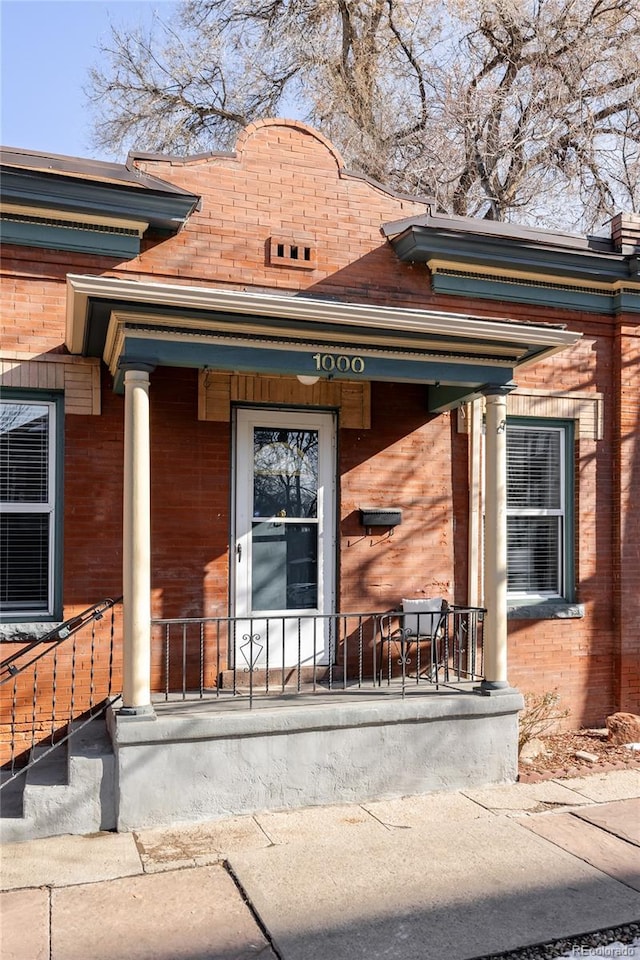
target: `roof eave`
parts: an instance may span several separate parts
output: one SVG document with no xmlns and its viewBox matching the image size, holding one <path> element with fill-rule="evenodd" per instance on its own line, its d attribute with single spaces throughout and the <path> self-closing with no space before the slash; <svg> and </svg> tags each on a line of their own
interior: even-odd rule
<svg viewBox="0 0 640 960">
<path fill-rule="evenodd" d="M 560 326 L 516 323 L 499 319 L 441 312 L 336 301 L 289 295 L 175 285 L 145 281 L 135 281 L 106 277 L 67 275 L 68 294 L 66 344 L 72 354 L 82 354 L 85 349 L 91 304 L 95 300 L 119 305 L 176 308 L 183 310 L 220 312 L 297 320 L 309 323 L 333 323 L 357 329 L 388 331 L 399 334 L 416 334 L 463 338 L 473 342 L 492 342 L 515 348 L 523 362 L 530 362 L 564 349 L 580 339 L 581 334 L 568 331 Z"/>
<path fill-rule="evenodd" d="M 401 232 L 391 237 L 390 242 L 400 260 L 407 262 L 426 262 L 437 258 L 451 259 L 463 264 L 472 264 L 482 266 L 489 270 L 517 269 L 526 272 L 563 277 L 571 277 L 594 280 L 598 279 L 610 281 L 630 279 L 630 257 L 600 249 L 536 242 L 535 236 L 508 237 L 458 232 L 419 224 L 410 224 Z"/>
<path fill-rule="evenodd" d="M 135 184 L 108 182 L 24 169 L 8 165 L 3 167 L 0 185 L 0 198 L 4 204 L 24 206 L 41 211 L 43 216 L 59 214 L 105 217 L 114 222 L 125 220 L 143 223 L 154 230 L 175 233 L 182 227 L 199 202 L 199 196 L 171 190 L 152 189 Z"/>
</svg>

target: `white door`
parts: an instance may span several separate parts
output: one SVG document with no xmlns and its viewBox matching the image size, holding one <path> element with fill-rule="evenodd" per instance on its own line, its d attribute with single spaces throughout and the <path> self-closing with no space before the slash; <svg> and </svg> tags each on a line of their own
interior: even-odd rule
<svg viewBox="0 0 640 960">
<path fill-rule="evenodd" d="M 237 411 L 235 471 L 235 616 L 240 619 L 236 626 L 235 663 L 238 669 L 252 665 L 273 668 L 329 663 L 329 622 L 313 615 L 332 613 L 335 545 L 335 428 L 332 414 L 242 409 Z"/>
</svg>

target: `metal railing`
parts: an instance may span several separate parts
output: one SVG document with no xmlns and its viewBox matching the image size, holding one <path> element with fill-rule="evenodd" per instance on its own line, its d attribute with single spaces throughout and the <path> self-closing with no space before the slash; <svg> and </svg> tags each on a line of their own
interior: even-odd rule
<svg viewBox="0 0 640 960">
<path fill-rule="evenodd" d="M 380 619 L 380 677 L 386 674 L 387 682 L 392 675 L 392 661 L 395 653 L 403 683 L 427 680 L 437 687 L 454 683 L 479 681 L 483 679 L 483 642 L 484 608 L 445 604 L 440 610 L 416 612 L 401 610 L 382 615 Z"/>
<path fill-rule="evenodd" d="M 52 629 L 49 633 L 17 650 L 0 663 L 0 708 L 2 712 L 3 741 L 8 742 L 8 755 L 3 753 L 3 776 L 1 789 L 36 763 L 42 761 L 120 697 L 120 693 L 114 694 L 114 680 L 120 673 L 120 664 L 115 661 L 115 630 L 116 608 L 121 602 L 121 598 L 102 600 Z"/>
<path fill-rule="evenodd" d="M 404 625 L 406 614 L 400 611 L 305 615 L 299 613 L 272 617 L 225 617 L 158 619 L 152 621 L 153 676 L 160 676 L 163 700 L 224 699 L 245 698 L 251 708 L 255 699 L 277 695 L 288 698 L 300 695 L 366 690 L 404 695 L 411 689 L 428 691 L 482 679 L 482 646 L 483 608 L 449 607 L 444 611 L 435 637 L 415 636 Z"/>
</svg>

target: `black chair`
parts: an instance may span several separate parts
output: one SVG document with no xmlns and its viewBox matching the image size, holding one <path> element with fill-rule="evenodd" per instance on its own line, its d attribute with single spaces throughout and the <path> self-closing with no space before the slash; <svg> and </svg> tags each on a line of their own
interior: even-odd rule
<svg viewBox="0 0 640 960">
<path fill-rule="evenodd" d="M 450 608 L 448 603 L 443 597 L 433 598 L 403 599 L 401 609 L 384 614 L 380 619 L 380 651 L 379 674 L 380 681 L 384 673 L 385 651 L 386 644 L 387 671 L 389 680 L 391 676 L 392 644 L 396 646 L 399 653 L 398 663 L 402 666 L 403 676 L 411 663 L 411 647 L 415 645 L 415 679 L 424 679 L 437 682 L 440 668 L 446 670 L 446 665 L 441 648 L 442 641 L 446 634 L 446 620 Z M 429 654 L 424 664 L 421 655 L 422 645 L 429 643 Z"/>
</svg>

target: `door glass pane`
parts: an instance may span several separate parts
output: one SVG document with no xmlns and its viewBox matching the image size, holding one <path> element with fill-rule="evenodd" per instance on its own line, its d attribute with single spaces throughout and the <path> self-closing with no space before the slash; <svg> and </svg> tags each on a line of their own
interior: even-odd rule
<svg viewBox="0 0 640 960">
<path fill-rule="evenodd" d="M 318 469 L 318 430 L 291 430 L 259 427 L 254 429 L 254 464 L 253 517 L 317 518 Z"/>
<path fill-rule="evenodd" d="M 317 607 L 317 558 L 318 548 L 317 523 L 281 523 L 271 522 L 253 522 L 252 528 L 252 611 L 312 609 Z"/>
</svg>

